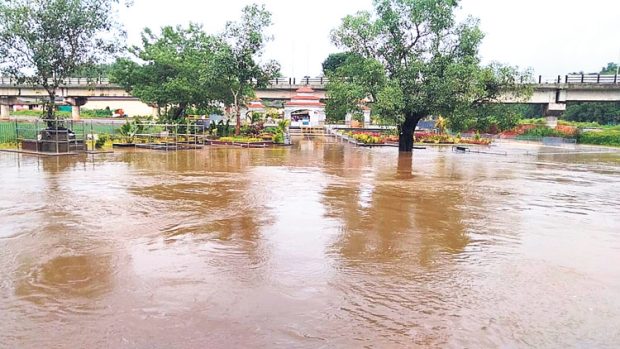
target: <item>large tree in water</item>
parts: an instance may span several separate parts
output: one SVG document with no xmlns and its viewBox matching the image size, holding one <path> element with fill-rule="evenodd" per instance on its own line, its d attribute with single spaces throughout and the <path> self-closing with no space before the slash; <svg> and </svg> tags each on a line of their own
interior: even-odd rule
<svg viewBox="0 0 620 349">
<path fill-rule="evenodd" d="M 354 54 L 331 75 L 330 79 L 337 79 L 336 88 L 351 88 L 351 84 L 365 87 L 366 96 L 373 102 L 373 112 L 385 120 L 395 123 L 399 129 L 399 150 L 410 152 L 413 148 L 413 134 L 418 121 L 429 115 L 444 115 L 450 118 L 467 117 L 472 109 L 499 98 L 506 91 L 519 92 L 518 82 L 522 79 L 515 68 L 493 65 L 482 68 L 478 52 L 483 35 L 478 26 L 478 21 L 470 17 L 459 24 L 455 18 L 455 11 L 458 7 L 458 0 L 373 0 L 374 8 L 372 12 L 359 12 L 344 18 L 340 27 L 332 31 L 332 41 L 338 46 Z M 347 68 L 347 63 L 355 65 L 356 69 Z M 378 71 L 384 76 L 380 79 L 376 77 Z"/>
<path fill-rule="evenodd" d="M 99 63 L 103 63 L 123 48 L 125 34 L 120 23 L 116 22 L 116 10 L 120 0 L 14 0 L 0 2 L 0 72 L 15 78 L 17 82 L 43 87 L 48 95 L 48 102 L 46 106 L 46 119 L 54 119 L 55 99 L 59 88 L 66 83 L 68 78 L 82 71 L 91 69 Z"/>
</svg>

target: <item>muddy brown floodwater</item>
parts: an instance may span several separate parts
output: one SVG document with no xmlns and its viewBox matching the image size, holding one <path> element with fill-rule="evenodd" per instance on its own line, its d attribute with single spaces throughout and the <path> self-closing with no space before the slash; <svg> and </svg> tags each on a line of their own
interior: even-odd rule
<svg viewBox="0 0 620 349">
<path fill-rule="evenodd" d="M 318 139 L 298 141 L 288 149 L 208 149 L 182 152 L 126 151 L 88 157 L 40 158 L 0 152 L 0 348 L 409 348 L 414 347 L 505 348 L 617 348 L 620 344 L 620 154 L 518 155 L 512 147 L 509 156 L 452 153 L 450 148 L 432 148 L 401 157 L 394 148 L 362 149 Z M 527 146 L 530 153 L 549 149 Z"/>
</svg>

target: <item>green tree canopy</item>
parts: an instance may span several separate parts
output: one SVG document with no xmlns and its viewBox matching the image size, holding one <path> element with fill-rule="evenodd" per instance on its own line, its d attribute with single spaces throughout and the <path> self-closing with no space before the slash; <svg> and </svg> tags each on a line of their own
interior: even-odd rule
<svg viewBox="0 0 620 349">
<path fill-rule="evenodd" d="M 183 116 L 189 107 L 201 109 L 208 108 L 218 101 L 219 96 L 212 90 L 217 78 L 212 68 L 217 52 L 226 49 L 226 45 L 221 39 L 206 34 L 199 25 L 191 24 L 187 28 L 166 26 L 162 28 L 159 35 L 155 35 L 150 29 L 145 29 L 142 34 L 142 45 L 133 47 L 130 51 L 134 55 L 133 59 L 123 58 L 117 61 L 111 71 L 111 77 L 112 81 L 121 85 L 134 96 L 149 104 L 156 106 L 161 110 L 166 111 L 165 115 L 175 120 Z"/>
<path fill-rule="evenodd" d="M 104 62 L 123 48 L 122 41 L 125 35 L 119 23 L 116 22 L 116 7 L 120 0 L 14 0 L 0 2 L 0 66 L 3 73 L 13 77 L 23 83 L 42 86 L 48 92 L 49 100 L 47 108 L 47 119 L 54 118 L 54 103 L 57 89 L 70 77 L 78 72 L 92 67 L 98 63 Z"/>
<path fill-rule="evenodd" d="M 371 84 L 358 83 L 364 87 L 366 94 L 373 99 L 373 111 L 382 118 L 398 125 L 400 134 L 400 151 L 411 151 L 413 147 L 413 132 L 419 120 L 428 115 L 444 115 L 451 119 L 461 117 L 464 113 L 471 115 L 470 109 L 497 100 L 506 90 L 518 95 L 522 92 L 519 87 L 520 77 L 515 68 L 504 67 L 497 64 L 487 67 L 481 67 L 478 51 L 483 35 L 478 26 L 478 21 L 470 17 L 460 24 L 456 22 L 454 13 L 459 3 L 455 0 L 374 0 L 373 12 L 362 12 L 345 17 L 340 27 L 332 32 L 332 39 L 335 44 L 381 67 L 384 78 L 377 85 L 373 84 L 378 79 L 367 79 Z"/>
<path fill-rule="evenodd" d="M 606 67 L 603 67 L 600 72 L 600 74 L 616 74 L 618 71 L 618 65 L 615 63 L 612 62 L 608 63 Z"/>
<path fill-rule="evenodd" d="M 568 103 L 567 108 L 562 118 L 570 121 L 589 122 L 596 122 L 602 125 L 611 124 L 620 124 L 620 102 L 575 102 L 573 103 Z"/>
<path fill-rule="evenodd" d="M 345 63 L 349 57 L 356 55 L 350 52 L 339 52 L 337 53 L 332 53 L 326 58 L 322 64 L 322 69 L 325 76 L 335 73 L 337 69 Z"/>
<path fill-rule="evenodd" d="M 335 121 L 339 121 L 344 120 L 345 116 L 350 113 L 354 116 L 358 116 L 362 114 L 362 108 L 363 102 L 369 98 L 375 100 L 380 88 L 384 86 L 386 82 L 386 78 L 383 66 L 377 60 L 370 58 L 365 58 L 359 55 L 350 53 L 345 53 L 342 61 L 333 60 L 328 70 L 326 70 L 329 81 L 327 85 L 327 91 L 326 112 L 328 119 Z"/>
<path fill-rule="evenodd" d="M 218 51 L 213 67 L 220 80 L 217 89 L 220 95 L 220 99 L 234 112 L 236 119 L 236 135 L 240 130 L 241 119 L 240 107 L 247 103 L 248 99 L 255 95 L 254 89 L 258 87 L 264 87 L 270 79 L 279 76 L 280 66 L 276 61 L 270 61 L 262 65 L 258 60 L 262 55 L 266 43 L 272 38 L 264 31 L 272 24 L 271 13 L 262 5 L 251 4 L 243 8 L 240 22 L 227 22 L 223 37 L 229 45 Z"/>
<path fill-rule="evenodd" d="M 200 25 L 190 24 L 187 28 L 179 27 L 163 27 L 160 34 L 156 35 L 148 28 L 142 33 L 142 46 L 132 48 L 133 57 L 121 59 L 114 66 L 111 76 L 112 80 L 122 85 L 133 95 L 148 103 L 168 111 L 168 115 L 175 120 L 183 116 L 189 108 L 207 110 L 224 105 L 235 112 L 237 119 L 237 131 L 240 124 L 240 109 L 254 93 L 256 87 L 265 86 L 269 79 L 279 74 L 279 65 L 272 61 L 261 65 L 257 60 L 261 56 L 265 43 L 270 38 L 263 32 L 271 23 L 271 15 L 263 6 L 252 5 L 244 7 L 241 22 L 228 22 L 222 35 L 208 35 Z"/>
</svg>

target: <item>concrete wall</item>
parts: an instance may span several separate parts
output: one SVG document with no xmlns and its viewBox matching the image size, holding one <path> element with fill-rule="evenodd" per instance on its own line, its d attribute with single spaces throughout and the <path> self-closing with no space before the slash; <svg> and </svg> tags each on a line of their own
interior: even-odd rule
<svg viewBox="0 0 620 349">
<path fill-rule="evenodd" d="M 102 99 L 90 98 L 82 108 L 87 109 L 104 109 L 108 106 L 112 111 L 116 109 L 123 109 L 126 114 L 130 117 L 137 116 L 150 116 L 153 112 L 153 108 L 144 103 L 137 99 L 115 99 L 111 98 L 107 99 Z"/>
</svg>

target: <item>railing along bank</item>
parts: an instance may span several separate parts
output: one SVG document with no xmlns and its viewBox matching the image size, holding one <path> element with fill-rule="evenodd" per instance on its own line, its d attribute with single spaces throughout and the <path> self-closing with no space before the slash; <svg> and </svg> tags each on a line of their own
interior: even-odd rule
<svg viewBox="0 0 620 349">
<path fill-rule="evenodd" d="M 532 79 L 520 81 L 522 83 L 543 85 L 550 84 L 620 84 L 620 76 L 616 74 L 569 74 L 550 77 L 540 75 Z M 305 85 L 320 87 L 324 87 L 330 80 L 326 77 L 318 77 L 314 78 L 306 77 L 302 78 L 288 77 L 282 77 L 269 80 L 268 87 L 285 87 Z M 118 86 L 110 82 L 109 78 L 98 78 L 72 77 L 65 80 L 62 86 L 70 87 L 73 86 Z M 0 86 L 27 86 L 21 80 L 9 77 L 0 77 Z"/>
</svg>

